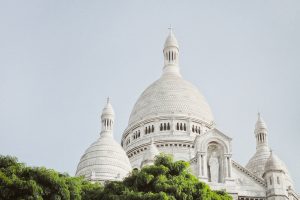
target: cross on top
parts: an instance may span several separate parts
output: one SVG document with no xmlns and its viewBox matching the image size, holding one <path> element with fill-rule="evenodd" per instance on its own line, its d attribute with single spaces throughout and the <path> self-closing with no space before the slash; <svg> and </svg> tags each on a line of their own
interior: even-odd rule
<svg viewBox="0 0 300 200">
<path fill-rule="evenodd" d="M 168 30 L 169 28 L 169 30 L 171 34 L 173 29 L 171 24 L 170 23 Z"/>
</svg>

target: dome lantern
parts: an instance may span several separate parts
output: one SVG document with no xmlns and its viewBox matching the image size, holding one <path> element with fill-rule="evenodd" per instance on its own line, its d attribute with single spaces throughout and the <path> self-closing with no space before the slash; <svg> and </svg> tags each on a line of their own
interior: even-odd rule
<svg viewBox="0 0 300 200">
<path fill-rule="evenodd" d="M 254 134 L 255 132 L 256 142 L 256 148 L 258 149 L 264 147 L 268 147 L 268 130 L 266 124 L 261 116 L 261 115 L 262 114 L 258 113 L 258 118 L 255 127 Z"/>
<path fill-rule="evenodd" d="M 163 51 L 164 57 L 164 69 L 163 67 L 164 74 L 171 74 L 175 75 L 180 76 L 179 67 L 179 46 L 176 38 L 174 34 L 171 25 L 169 29 L 170 30 L 169 34 L 165 42 Z"/>
<path fill-rule="evenodd" d="M 106 133 L 112 133 L 109 135 L 112 135 L 113 128 L 114 122 L 114 111 L 112 105 L 111 105 L 109 97 L 107 99 L 107 103 L 105 107 L 103 109 L 101 117 L 101 125 L 102 123 L 101 135 L 105 134 L 106 136 Z"/>
</svg>

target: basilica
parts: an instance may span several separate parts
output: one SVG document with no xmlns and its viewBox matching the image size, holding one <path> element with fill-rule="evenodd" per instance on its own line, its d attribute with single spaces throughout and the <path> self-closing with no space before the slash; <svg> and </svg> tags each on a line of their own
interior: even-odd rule
<svg viewBox="0 0 300 200">
<path fill-rule="evenodd" d="M 192 172 L 200 180 L 206 182 L 214 190 L 224 190 L 238 200 L 296 200 L 300 199 L 294 188 L 292 179 L 286 166 L 270 149 L 268 142 L 268 127 L 259 113 L 254 130 L 256 145 L 256 151 L 245 167 L 232 159 L 233 152 L 231 143 L 232 139 L 217 128 L 209 105 L 204 97 L 194 85 L 184 79 L 180 73 L 179 62 L 179 45 L 171 29 L 164 45 L 163 52 L 164 64 L 161 77 L 144 90 L 136 102 L 132 110 L 127 127 L 124 131 L 120 144 L 113 139 L 114 118 L 115 114 L 109 98 L 101 116 L 102 128 L 98 140 L 91 144 L 82 156 L 77 167 L 76 176 L 83 176 L 88 180 L 95 182 L 103 182 L 111 180 L 121 180 L 129 174 L 132 169 L 153 164 L 156 155 L 162 152 L 173 155 L 174 159 L 188 161 Z"/>
</svg>

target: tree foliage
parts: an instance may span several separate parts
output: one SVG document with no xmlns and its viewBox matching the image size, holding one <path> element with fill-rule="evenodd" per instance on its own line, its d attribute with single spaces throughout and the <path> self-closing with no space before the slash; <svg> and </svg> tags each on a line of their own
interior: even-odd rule
<svg viewBox="0 0 300 200">
<path fill-rule="evenodd" d="M 85 181 L 80 177 L 71 177 L 68 175 L 59 173 L 51 169 L 47 169 L 43 167 L 28 167 L 22 163 L 18 163 L 16 158 L 8 156 L 0 156 L 0 200 L 19 200 L 23 199 L 30 200 L 43 200 L 41 199 L 50 200 L 85 200 L 93 199 L 93 197 L 98 196 L 102 191 L 102 187 L 98 184 L 93 184 L 87 181 Z"/>
<path fill-rule="evenodd" d="M 189 163 L 184 161 L 173 162 L 172 157 L 162 154 L 156 158 L 154 165 L 144 167 L 140 170 L 133 170 L 131 174 L 121 182 L 111 182 L 106 184 L 100 199 L 111 200 L 231 200 L 232 198 L 226 192 L 220 191 L 212 191 L 207 184 L 201 182 L 189 172 Z"/>
<path fill-rule="evenodd" d="M 69 175 L 59 173 L 53 170 L 42 167 L 29 167 L 22 163 L 19 163 L 16 158 L 8 156 L 0 156 L 0 200 L 19 200 L 23 199 L 30 200 L 122 200 L 231 200 L 232 198 L 226 192 L 220 191 L 212 191 L 209 186 L 199 180 L 189 172 L 189 163 L 184 161 L 173 161 L 172 157 L 162 154 L 156 158 L 154 165 L 144 167 L 140 170 L 133 170 L 130 175 L 122 181 L 113 181 L 105 183 L 103 186 L 84 181 L 82 177 L 70 177 Z"/>
</svg>

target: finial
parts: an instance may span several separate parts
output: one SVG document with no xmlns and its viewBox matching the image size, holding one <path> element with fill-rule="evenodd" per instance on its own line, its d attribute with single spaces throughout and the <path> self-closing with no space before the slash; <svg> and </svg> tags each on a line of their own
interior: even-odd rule
<svg viewBox="0 0 300 200">
<path fill-rule="evenodd" d="M 172 34 L 172 29 L 173 31 L 172 25 L 170 23 L 168 30 L 169 28 L 169 33 Z"/>
<path fill-rule="evenodd" d="M 107 99 L 107 103 L 110 103 L 110 97 L 108 95 Z"/>
<path fill-rule="evenodd" d="M 258 115 L 258 118 L 262 117 L 261 116 L 260 112 L 258 110 L 258 114 L 257 112 Z"/>
</svg>

